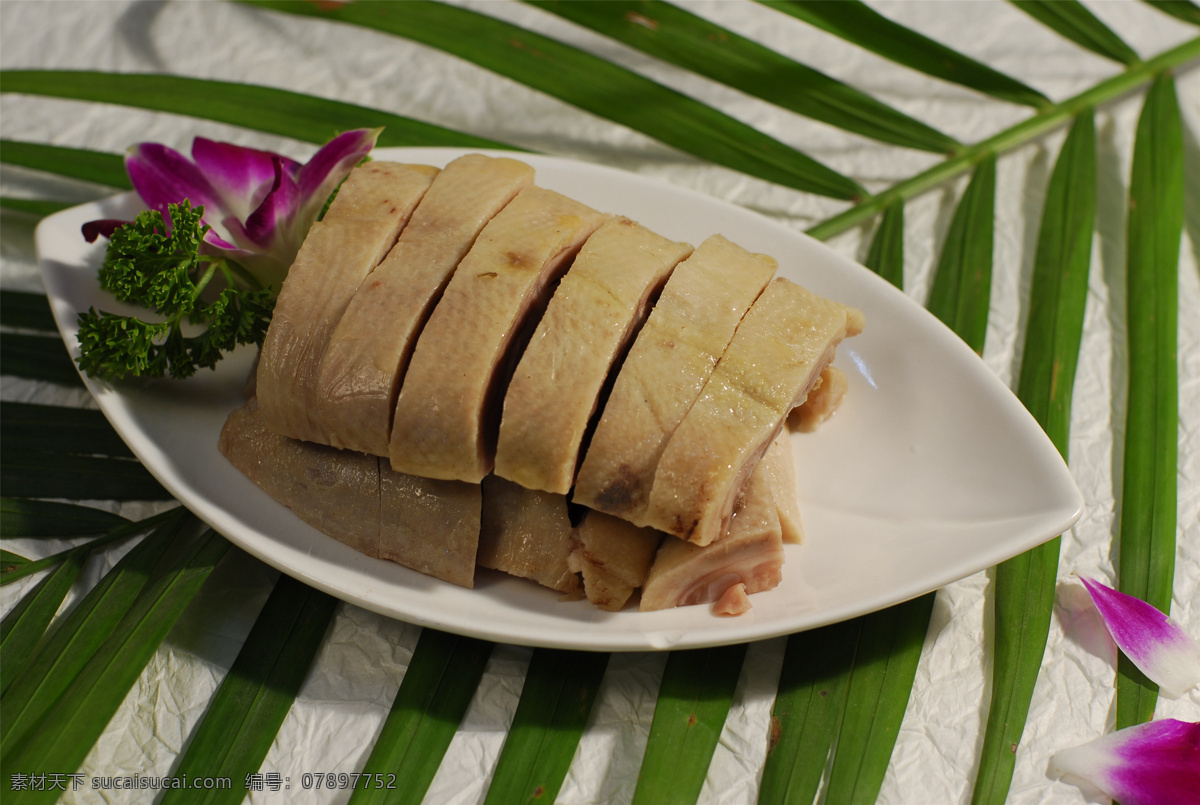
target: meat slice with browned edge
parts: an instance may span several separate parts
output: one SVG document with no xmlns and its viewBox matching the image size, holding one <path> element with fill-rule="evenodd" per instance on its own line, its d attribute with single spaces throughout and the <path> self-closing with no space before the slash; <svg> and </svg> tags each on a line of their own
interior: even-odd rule
<svg viewBox="0 0 1200 805">
<path fill-rule="evenodd" d="M 517 366 L 505 396 L 495 459 L 495 473 L 529 488 L 566 494 L 574 479 L 581 443 L 611 368 L 645 318 L 648 303 L 659 292 L 674 266 L 692 251 L 689 245 L 669 240 L 626 218 L 613 218 L 590 237 L 559 284 Z"/>
<path fill-rule="evenodd" d="M 777 508 L 766 474 L 757 470 L 751 476 L 743 497 L 729 521 L 727 532 L 706 547 L 670 536 L 663 539 L 643 587 L 639 607 L 642 612 L 705 603 L 741 601 L 743 605 L 730 614 L 737 614 L 745 609 L 744 595 L 772 589 L 781 582 L 784 558 L 783 543 Z"/>
<path fill-rule="evenodd" d="M 438 172 L 434 167 L 371 161 L 351 171 L 322 220 L 312 226 L 282 286 L 262 348 L 258 369 L 257 390 L 261 412 L 268 427 L 283 435 L 329 445 L 331 437 L 318 408 L 318 373 L 329 339 L 360 284 L 391 249 L 405 223 Z"/>
<path fill-rule="evenodd" d="M 664 450 L 655 475 L 647 516 L 649 525 L 700 545 L 707 545 L 725 532 L 733 506 L 754 467 L 780 430 L 792 409 L 803 402 L 823 369 L 832 359 L 838 342 L 861 331 L 864 320 L 860 311 L 819 296 L 782 277 L 774 281 L 747 313 L 701 395 L 675 431 Z"/>
<path fill-rule="evenodd" d="M 717 234 L 706 240 L 676 268 L 620 368 L 578 472 L 572 501 L 642 525 L 661 451 L 700 394 L 745 313 L 769 281 L 777 265 L 771 257 L 751 253 Z"/>
<path fill-rule="evenodd" d="M 359 287 L 338 324 L 322 359 L 318 382 L 320 411 L 334 445 L 387 457 L 391 424 L 397 393 L 413 347 L 431 311 L 460 261 L 472 246 L 481 230 L 518 192 L 533 183 L 534 168 L 517 160 L 469 154 L 450 162 L 434 180 L 386 258 Z"/>
<path fill-rule="evenodd" d="M 398 395 L 389 447 L 391 466 L 398 471 L 428 477 L 479 483 L 492 469 L 502 393 L 523 337 L 528 337 L 529 319 L 543 310 L 553 282 L 558 279 L 585 240 L 609 217 L 553 191 L 531 186 L 520 193 L 486 225 L 452 277 L 419 338 Z"/>
</svg>

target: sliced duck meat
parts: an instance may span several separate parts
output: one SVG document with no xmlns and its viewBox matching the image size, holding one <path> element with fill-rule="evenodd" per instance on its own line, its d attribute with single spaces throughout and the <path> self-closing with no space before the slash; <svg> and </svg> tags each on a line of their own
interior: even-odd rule
<svg viewBox="0 0 1200 805">
<path fill-rule="evenodd" d="M 803 529 L 798 498 L 797 477 L 792 442 L 788 431 L 785 427 L 771 444 L 759 462 L 759 468 L 765 473 L 770 485 L 772 496 L 775 500 L 784 542 L 798 544 L 803 541 Z"/>
<path fill-rule="evenodd" d="M 770 280 L 777 263 L 770 257 L 750 253 L 717 234 L 704 241 L 689 258 L 677 266 L 620 368 L 578 472 L 572 501 L 647 526 L 645 515 L 656 468 L 665 445 L 700 394 L 744 314 Z"/>
<path fill-rule="evenodd" d="M 617 611 L 624 607 L 634 591 L 644 583 L 658 546 L 664 535 L 652 529 L 636 527 L 627 521 L 599 512 L 589 511 L 574 529 L 574 542 L 568 563 L 571 570 L 581 574 L 585 593 L 590 603 L 606 611 Z"/>
<path fill-rule="evenodd" d="M 861 312 L 819 296 L 784 278 L 773 282 L 746 315 L 699 398 L 677 428 L 663 452 L 656 471 L 646 519 L 649 525 L 702 546 L 708 544 L 725 532 L 731 512 L 746 480 L 794 407 L 802 403 L 843 338 L 861 332 L 863 321 Z"/>
<path fill-rule="evenodd" d="M 334 445 L 387 457 L 391 424 L 397 395 L 414 343 L 449 279 L 484 227 L 518 192 L 533 183 L 534 168 L 516 160 L 472 154 L 453 160 L 434 180 L 386 258 L 359 287 L 333 333 L 321 363 L 318 382 L 320 411 Z"/>
<path fill-rule="evenodd" d="M 835 413 L 844 398 L 848 388 L 848 380 L 845 374 L 835 366 L 829 365 L 822 370 L 817 382 L 802 405 L 798 406 L 789 416 L 788 425 L 793 431 L 808 433 L 816 430 Z"/>
<path fill-rule="evenodd" d="M 704 547 L 669 535 L 663 539 L 642 590 L 639 608 L 644 612 L 681 606 L 724 601 L 721 610 L 744 610 L 743 596 L 775 588 L 781 580 L 784 557 L 782 537 L 777 510 L 765 473 L 756 470 L 751 476 L 742 499 L 729 521 L 728 529 L 721 538 Z"/>
<path fill-rule="evenodd" d="M 463 587 L 473 587 L 476 547 L 480 526 L 480 494 L 478 485 L 424 479 L 396 474 L 378 457 L 285 437 L 267 428 L 254 398 L 229 416 L 220 434 L 219 449 L 230 462 L 265 492 L 319 531 L 369 556 L 394 561 L 409 568 Z"/>
<path fill-rule="evenodd" d="M 479 483 L 493 466 L 502 393 L 522 344 L 547 301 L 552 283 L 558 279 L 588 236 L 609 217 L 550 190 L 531 186 L 520 193 L 486 225 L 453 275 L 418 340 L 397 399 L 389 450 L 391 465 L 397 471 L 434 478 Z"/>
<path fill-rule="evenodd" d="M 433 167 L 372 161 L 351 171 L 322 220 L 312 226 L 282 286 L 262 348 L 258 371 L 258 397 L 263 416 L 269 428 L 287 436 L 329 445 L 331 438 L 318 409 L 318 373 L 329 339 L 361 282 L 385 256 L 438 171 Z"/>
<path fill-rule="evenodd" d="M 287 438 L 267 428 L 256 399 L 231 413 L 222 429 L 218 444 L 220 452 L 241 472 L 276 501 L 290 509 L 302 520 L 323 533 L 369 556 L 377 556 L 379 537 L 380 492 L 379 461 L 375 457 L 341 451 L 331 447 Z"/>
<path fill-rule="evenodd" d="M 380 534 L 376 556 L 466 588 L 473 588 L 482 512 L 481 489 L 478 484 L 431 479 L 394 472 L 383 458 L 380 462 Z"/>
<path fill-rule="evenodd" d="M 565 496 L 529 489 L 490 474 L 482 482 L 483 506 L 477 563 L 481 566 L 531 580 L 543 586 L 566 593 L 579 590 L 579 577 L 569 568 L 568 559 L 572 546 L 572 530 Z"/>
<path fill-rule="evenodd" d="M 495 473 L 529 488 L 566 494 L 573 483 L 584 432 L 596 409 L 607 374 L 645 318 L 649 302 L 658 294 L 674 266 L 691 252 L 691 246 L 664 238 L 626 218 L 612 218 L 590 237 L 559 284 L 517 366 L 505 396 L 495 459 Z"/>
</svg>

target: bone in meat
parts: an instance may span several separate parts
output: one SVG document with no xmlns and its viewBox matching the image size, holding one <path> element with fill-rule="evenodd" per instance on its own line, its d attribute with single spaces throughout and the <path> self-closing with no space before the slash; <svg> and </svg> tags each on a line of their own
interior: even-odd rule
<svg viewBox="0 0 1200 805">
<path fill-rule="evenodd" d="M 777 263 L 767 256 L 752 254 L 717 234 L 704 241 L 689 258 L 677 266 L 620 369 L 578 472 L 573 501 L 643 525 L 654 474 L 664 446 L 702 390 L 744 314 L 769 281 Z"/>
<path fill-rule="evenodd" d="M 373 161 L 352 170 L 322 220 L 313 224 L 281 288 L 261 351 L 258 372 L 258 397 L 263 416 L 270 429 L 287 436 L 327 444 L 331 438 L 318 410 L 318 374 L 323 356 L 333 332 L 360 283 L 384 257 L 438 170 L 432 167 Z"/>
<path fill-rule="evenodd" d="M 360 285 L 333 334 L 321 364 L 318 383 L 320 410 L 335 446 L 386 456 L 397 392 L 416 339 L 446 283 L 487 222 L 533 179 L 533 168 L 516 160 L 469 154 L 452 161 L 432 182 L 392 250 L 366 281 Z"/>
<path fill-rule="evenodd" d="M 512 371 L 510 348 L 520 344 L 520 335 L 530 315 L 538 312 L 545 303 L 551 283 L 558 278 L 586 238 L 608 217 L 552 191 L 532 186 L 523 191 L 489 222 L 454 274 L 418 340 L 397 400 L 389 449 L 392 468 L 404 473 L 478 483 L 492 468 L 500 401 L 498 397 Z"/>
<path fill-rule="evenodd" d="M 505 396 L 496 452 L 495 473 L 529 488 L 566 494 L 572 485 L 585 428 L 594 413 L 609 370 L 645 317 L 648 305 L 676 264 L 691 252 L 691 247 L 660 236 L 626 218 L 612 218 L 590 237 L 559 284 L 516 369 Z"/>
<path fill-rule="evenodd" d="M 572 532 L 565 496 L 527 489 L 494 475 L 489 475 L 482 481 L 483 509 L 477 562 L 482 567 L 498 570 L 533 581 L 560 592 L 578 591 L 579 579 L 567 564 L 572 542 Z"/>
<path fill-rule="evenodd" d="M 700 397 L 674 433 L 659 462 L 650 496 L 647 520 L 653 527 L 704 546 L 724 533 L 730 512 L 747 478 L 795 405 L 801 404 L 842 338 L 862 330 L 861 312 L 823 298 L 786 279 L 776 279 L 747 314 Z"/>
<path fill-rule="evenodd" d="M 646 611 L 720 601 L 735 585 L 745 585 L 743 593 L 750 594 L 774 588 L 781 582 L 784 557 L 782 537 L 776 505 L 764 473 L 756 471 L 751 476 L 740 504 L 730 519 L 728 529 L 721 538 L 704 547 L 670 536 L 664 538 L 642 590 L 639 610 Z"/>
</svg>

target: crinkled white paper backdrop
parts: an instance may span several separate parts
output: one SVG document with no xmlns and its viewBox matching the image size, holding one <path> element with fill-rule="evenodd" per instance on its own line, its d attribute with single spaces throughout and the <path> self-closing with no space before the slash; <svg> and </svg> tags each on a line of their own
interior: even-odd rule
<svg viewBox="0 0 1200 805">
<path fill-rule="evenodd" d="M 158 72 L 271 85 L 386 110 L 540 151 L 613 165 L 722 197 L 803 229 L 844 206 L 713 167 L 432 49 L 376 33 L 219 2 L 89 2 L 5 0 L 0 5 L 0 63 L 5 68 L 60 68 Z M 1124 220 L 1132 139 L 1140 97 L 1106 106 L 1098 115 L 1100 204 L 1082 352 L 1076 386 L 1069 463 L 1088 504 L 1081 521 L 1063 538 L 1060 580 L 1083 574 L 1111 580 L 1125 398 Z M 251 562 L 226 562 L 150 664 L 83 767 L 87 775 L 166 775 L 233 659 L 268 591 L 275 572 Z M 939 592 L 915 687 L 879 801 L 885 803 L 968 802 L 987 706 L 989 574 L 980 573 Z M 317 660 L 262 769 L 291 778 L 291 791 L 254 793 L 251 802 L 343 802 L 349 793 L 299 789 L 304 772 L 355 771 L 366 758 L 406 666 L 418 629 L 342 604 Z M 840 78 L 966 142 L 976 141 L 1023 118 L 1029 111 L 926 79 L 747 1 L 687 2 L 688 9 Z M 875 190 L 917 172 L 937 157 L 884 146 L 817 124 L 664 65 L 524 5 L 475 1 L 470 7 L 573 42 L 691 94 L 811 154 Z M 1200 309 L 1200 67 L 1178 76 L 1188 149 L 1187 224 L 1181 260 L 1179 528 L 1173 616 L 1200 637 L 1200 317 L 1186 312 Z M 1005 2 L 872 2 L 881 12 L 1062 99 L 1116 72 L 1118 67 L 1063 41 Z M 1098 736 L 1112 725 L 1113 668 L 1069 637 L 1056 617 L 1016 766 L 1010 803 L 1086 803 L 1077 789 L 1046 777 L 1051 753 Z M 630 801 L 666 655 L 612 655 L 592 718 L 558 802 L 575 804 Z M 984 359 L 1004 381 L 1015 377 L 1043 189 L 1062 138 L 1061 132 L 1002 158 L 999 172 L 993 308 Z M 213 123 L 128 109 L 5 94 L 0 99 L 0 137 L 118 152 L 141 139 L 186 148 L 196 134 L 308 156 L 311 146 Z M 481 803 L 520 692 L 529 650 L 501 646 L 426 798 L 429 803 Z M 704 802 L 753 803 L 784 641 L 753 644 L 702 798 Z M 923 302 L 938 247 L 962 182 L 911 201 L 907 208 L 906 291 Z M 1145 57 L 1196 36 L 1197 32 L 1139 2 L 1088 2 L 1088 6 Z M 0 281 L 6 289 L 40 290 L 28 220 L 4 216 Z M 2 194 L 92 199 L 96 190 L 5 168 Z M 82 395 L 5 377 L 3 399 L 80 404 Z M 1160 704 L 1157 715 L 1200 720 L 1200 692 Z M 861 259 L 869 232 L 853 231 L 830 242 L 841 253 Z M 102 802 L 142 802 L 138 793 L 108 792 Z M 13 585 L 0 599 L 6 611 L 28 585 Z M 41 542 L 13 546 L 29 555 L 55 547 Z M 69 802 L 101 802 L 97 793 L 67 796 Z M 93 584 L 103 567 L 90 567 L 83 584 Z"/>
</svg>

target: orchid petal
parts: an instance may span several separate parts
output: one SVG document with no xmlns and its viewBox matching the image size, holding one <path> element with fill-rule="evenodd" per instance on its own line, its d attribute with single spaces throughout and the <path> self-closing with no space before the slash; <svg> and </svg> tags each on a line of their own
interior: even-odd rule
<svg viewBox="0 0 1200 805">
<path fill-rule="evenodd" d="M 132 148 L 126 155 L 125 165 L 132 184 L 147 206 L 163 214 L 165 220 L 168 213 L 167 205 L 188 199 L 194 207 L 203 205 L 209 213 L 216 212 L 220 205 L 219 195 L 199 168 L 180 153 L 166 146 L 156 143 L 142 143 Z"/>
<path fill-rule="evenodd" d="M 192 156 L 196 165 L 219 194 L 225 213 L 243 221 L 258 207 L 274 185 L 281 161 L 291 170 L 299 170 L 299 163 L 267 151 L 196 137 L 193 143 Z"/>
<path fill-rule="evenodd" d="M 109 240 L 117 228 L 129 222 L 128 220 L 118 219 L 99 219 L 86 222 L 81 227 L 82 234 L 86 242 L 91 243 L 95 242 L 99 236 Z"/>
<path fill-rule="evenodd" d="M 1171 719 L 1163 719 L 1131 727 L 1109 734 L 1083 745 L 1056 753 L 1051 760 L 1051 773 L 1057 777 L 1067 774 L 1084 779 L 1124 805 L 1185 805 L 1195 803 L 1200 787 L 1200 723 L 1189 723 Z"/>
<path fill-rule="evenodd" d="M 1200 645 L 1186 634 L 1179 625 L 1150 604 L 1089 579 L 1081 578 L 1083 583 L 1117 644 L 1125 654 L 1149 679 L 1157 684 L 1164 695 L 1177 699 L 1200 682 Z"/>
<path fill-rule="evenodd" d="M 315 220 L 329 197 L 353 167 L 369 153 L 383 128 L 351 130 L 338 135 L 318 150 L 308 162 L 300 168 L 296 180 L 299 187 L 301 209 L 297 211 L 296 221 L 301 222 L 303 232 Z"/>
</svg>

